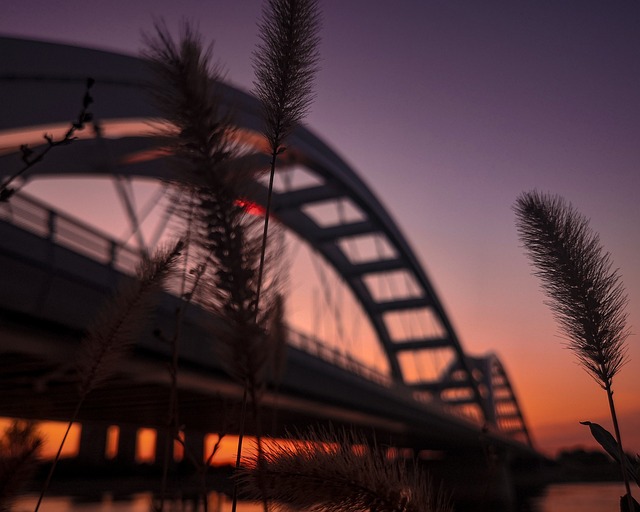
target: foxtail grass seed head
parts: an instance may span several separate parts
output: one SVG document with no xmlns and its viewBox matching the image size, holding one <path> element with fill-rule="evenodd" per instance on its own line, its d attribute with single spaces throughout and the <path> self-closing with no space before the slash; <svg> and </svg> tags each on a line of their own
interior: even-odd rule
<svg viewBox="0 0 640 512">
<path fill-rule="evenodd" d="M 199 186 L 204 181 L 217 180 L 216 186 L 222 186 L 226 179 L 238 181 L 233 172 L 224 172 L 224 166 L 235 154 L 236 146 L 233 140 L 234 128 L 230 112 L 222 106 L 220 87 L 222 72 L 220 66 L 212 64 L 212 46 L 205 47 L 200 36 L 194 28 L 187 23 L 183 24 L 178 40 L 174 39 L 164 22 L 160 21 L 155 24 L 155 34 L 145 36 L 146 49 L 143 54 L 150 66 L 155 78 L 149 89 L 155 103 L 168 123 L 166 130 L 158 134 L 174 158 L 179 181 Z"/>
<path fill-rule="evenodd" d="M 576 355 L 580 363 L 593 378 L 604 388 L 610 387 L 612 379 L 627 360 L 625 342 L 629 334 L 626 324 L 627 315 L 625 311 L 627 298 L 617 269 L 613 269 L 610 254 L 603 251 L 598 235 L 591 230 L 588 220 L 577 211 L 561 197 L 533 191 L 522 194 L 517 200 L 514 207 L 517 218 L 517 226 L 520 239 L 542 282 L 542 287 L 548 298 L 547 303 L 567 337 L 567 345 Z"/>
<path fill-rule="evenodd" d="M 318 66 L 319 56 L 318 52 L 320 20 L 317 0 L 266 0 L 259 26 L 260 41 L 253 56 L 253 64 L 256 78 L 254 82 L 255 94 L 262 103 L 265 126 L 265 134 L 273 152 L 279 151 L 284 140 L 294 127 L 307 113 L 313 98 L 313 82 Z"/>
<path fill-rule="evenodd" d="M 347 512 L 375 510 L 379 512 L 422 512 L 451 511 L 451 506 L 441 491 L 431 485 L 429 478 L 420 468 L 402 459 L 387 457 L 385 451 L 380 449 L 355 432 L 337 432 L 321 429 L 313 429 L 305 433 L 296 433 L 291 436 L 291 442 L 267 443 L 261 460 L 256 459 L 248 463 L 238 476 L 245 492 L 258 499 L 266 489 L 269 501 L 280 510 L 308 510 L 330 512 Z"/>
<path fill-rule="evenodd" d="M 178 241 L 172 247 L 158 250 L 152 257 L 147 257 L 140 263 L 136 278 L 125 283 L 115 294 L 98 316 L 89 330 L 82 344 L 78 355 L 77 366 L 80 378 L 80 393 L 83 397 L 110 377 L 117 367 L 118 363 L 129 348 L 138 338 L 152 313 L 158 292 L 161 291 L 166 280 L 175 269 L 183 245 L 183 241 Z"/>
<path fill-rule="evenodd" d="M 211 48 L 205 49 L 198 34 L 186 24 L 178 40 L 173 40 L 165 24 L 156 24 L 156 35 L 147 38 L 147 55 L 158 82 L 151 87 L 156 103 L 172 127 L 163 134 L 163 142 L 172 152 L 176 172 L 191 199 L 183 213 L 190 223 L 194 244 L 191 251 L 197 258 L 199 284 L 193 299 L 214 313 L 216 320 L 214 335 L 221 359 L 228 373 L 241 382 L 261 382 L 268 357 L 266 340 L 269 323 L 268 314 L 256 318 L 255 309 L 262 238 L 263 218 L 249 213 L 245 200 L 262 169 L 244 163 L 234 138 L 235 129 L 230 114 L 223 108 L 219 86 L 221 75 L 218 67 L 211 65 Z M 279 290 L 279 279 L 273 279 L 265 292 L 268 304 Z M 275 249 L 267 255 L 267 266 L 270 272 L 278 266 Z"/>
</svg>

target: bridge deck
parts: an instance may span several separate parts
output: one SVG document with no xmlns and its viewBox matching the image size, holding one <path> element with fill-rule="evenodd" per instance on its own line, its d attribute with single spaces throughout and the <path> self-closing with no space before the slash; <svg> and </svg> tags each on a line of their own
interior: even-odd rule
<svg viewBox="0 0 640 512">
<path fill-rule="evenodd" d="M 2 341 L 0 371 L 0 415 L 68 420 L 75 405 L 77 384 L 73 366 L 74 354 L 87 327 L 122 275 L 114 266 L 112 260 L 100 261 L 80 254 L 55 242 L 52 236 L 40 236 L 8 222 L 0 222 L 0 278 L 3 283 L 0 295 Z M 326 423 L 363 426 L 401 445 L 424 449 L 480 448 L 483 441 L 489 439 L 522 452 L 532 452 L 529 447 L 498 432 L 483 434 L 479 425 L 448 413 L 440 406 L 416 401 L 409 389 L 373 373 L 364 377 L 362 367 L 357 373 L 288 345 L 285 372 L 278 382 L 272 381 L 265 395 L 263 423 L 265 431 L 281 436 L 287 426 Z M 91 394 L 81 411 L 80 419 L 160 427 L 166 424 L 169 379 L 167 368 L 169 348 L 151 333 L 155 329 L 172 333 L 177 298 L 165 293 L 146 336 L 135 346 L 131 356 L 121 364 L 114 379 Z M 234 430 L 231 411 L 238 404 L 242 391 L 220 366 L 211 329 L 213 319 L 201 309 L 191 307 L 185 320 L 180 351 L 180 420 L 199 431 Z"/>
</svg>

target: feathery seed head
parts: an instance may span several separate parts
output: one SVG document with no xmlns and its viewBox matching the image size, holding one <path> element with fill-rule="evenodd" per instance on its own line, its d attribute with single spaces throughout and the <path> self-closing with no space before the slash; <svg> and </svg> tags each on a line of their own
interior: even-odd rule
<svg viewBox="0 0 640 512">
<path fill-rule="evenodd" d="M 193 299 L 214 312 L 218 323 L 215 334 L 223 363 L 230 374 L 242 382 L 260 383 L 265 372 L 267 356 L 267 333 L 270 320 L 268 313 L 256 318 L 255 310 L 262 237 L 263 218 L 248 214 L 240 199 L 248 196 L 260 169 L 240 162 L 236 145 L 233 141 L 234 128 L 228 114 L 222 109 L 217 87 L 220 77 L 218 70 L 209 64 L 211 50 L 204 50 L 200 38 L 188 25 L 184 27 L 178 43 L 173 40 L 164 25 L 156 24 L 156 37 L 148 38 L 147 56 L 158 79 L 153 87 L 156 103 L 174 128 L 165 134 L 165 142 L 173 153 L 178 174 L 183 177 L 191 201 L 180 210 L 191 227 L 189 231 L 194 240 L 192 253 L 199 259 L 198 286 Z M 272 275 L 271 285 L 265 291 L 268 304 L 278 291 L 278 278 Z M 269 267 L 277 265 L 274 246 L 265 261 Z"/>
<path fill-rule="evenodd" d="M 549 299 L 547 303 L 568 338 L 567 346 L 574 352 L 587 372 L 603 387 L 609 386 L 612 379 L 626 361 L 625 341 L 629 334 L 627 329 L 625 308 L 627 300 L 618 270 L 613 270 L 609 253 L 604 253 L 597 235 L 590 229 L 588 220 L 560 197 L 532 191 L 521 195 L 514 205 L 520 239 L 536 269 L 535 273 L 542 281 L 542 286 Z"/>
<path fill-rule="evenodd" d="M 255 92 L 262 104 L 265 121 L 265 133 L 273 152 L 279 150 L 283 141 L 293 128 L 307 113 L 313 98 L 313 80 L 318 67 L 319 57 L 318 53 L 320 20 L 317 0 L 268 0 L 265 4 L 259 26 L 260 42 L 253 56 L 253 61 L 256 78 L 254 82 Z"/>
<path fill-rule="evenodd" d="M 171 247 L 158 250 L 154 256 L 144 258 L 139 266 L 137 278 L 126 282 L 113 296 L 91 326 L 81 346 L 76 364 L 80 378 L 80 391 L 82 398 L 110 377 L 117 365 L 130 346 L 137 340 L 153 310 L 157 294 L 162 288 L 166 280 L 174 270 L 184 244 L 181 240 Z"/>
<path fill-rule="evenodd" d="M 290 437 L 295 440 L 290 443 L 269 444 L 261 460 L 252 460 L 239 474 L 240 481 L 250 495 L 259 498 L 265 490 L 267 497 L 278 508 L 284 510 L 308 510 L 328 512 L 361 511 L 375 510 L 381 512 L 423 512 L 448 511 L 452 509 L 441 491 L 433 488 L 428 477 L 419 467 L 407 465 L 405 460 L 386 458 L 384 451 L 372 446 L 360 435 L 354 432 L 337 432 L 313 429 L 306 433 L 296 433 Z"/>
</svg>

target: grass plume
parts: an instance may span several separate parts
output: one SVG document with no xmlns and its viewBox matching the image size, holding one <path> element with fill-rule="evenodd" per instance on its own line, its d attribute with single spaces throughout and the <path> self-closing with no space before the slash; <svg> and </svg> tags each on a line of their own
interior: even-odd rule
<svg viewBox="0 0 640 512">
<path fill-rule="evenodd" d="M 558 196 L 544 195 L 534 191 L 520 196 L 516 203 L 515 209 L 518 220 L 518 232 L 529 257 L 537 269 L 535 273 L 543 282 L 543 289 L 549 298 L 548 304 L 567 337 L 567 346 L 572 350 L 588 373 L 604 388 L 611 385 L 611 381 L 626 361 L 625 341 L 629 334 L 626 324 L 626 308 L 627 298 L 617 270 L 612 270 L 610 253 L 604 253 L 597 234 L 590 230 L 588 220 Z"/>
<path fill-rule="evenodd" d="M 268 0 L 265 4 L 259 26 L 260 41 L 253 56 L 254 69 L 256 78 L 254 82 L 255 93 L 262 103 L 265 126 L 265 135 L 272 149 L 277 151 L 293 128 L 307 113 L 313 98 L 313 80 L 317 70 L 319 57 L 317 49 L 319 42 L 318 32 L 320 24 L 317 1 L 313 0 Z"/>
<path fill-rule="evenodd" d="M 218 321 L 215 334 L 223 348 L 223 359 L 229 372 L 241 382 L 263 375 L 268 354 L 264 348 L 266 335 L 276 309 L 272 307 L 257 315 L 255 310 L 262 239 L 262 218 L 248 213 L 243 199 L 249 196 L 260 171 L 237 164 L 238 151 L 233 135 L 235 130 L 229 113 L 222 108 L 217 86 L 221 78 L 219 68 L 211 65 L 211 48 L 205 49 L 199 35 L 188 25 L 184 26 L 178 40 L 174 40 L 163 24 L 157 24 L 155 37 L 147 37 L 147 55 L 158 80 L 153 89 L 157 104 L 171 126 L 164 135 L 164 141 L 173 155 L 174 165 L 183 185 L 189 188 L 193 203 L 189 205 L 189 214 L 193 221 L 193 233 L 197 263 L 204 269 L 198 289 L 194 291 L 194 299 L 214 312 Z M 270 305 L 279 292 L 278 272 L 272 272 L 267 292 Z M 269 269 L 278 267 L 275 251 L 267 257 Z"/>
<path fill-rule="evenodd" d="M 260 41 L 253 55 L 254 70 L 256 78 L 254 82 L 255 94 L 261 102 L 264 120 L 264 133 L 270 148 L 270 173 L 264 223 L 255 309 L 257 314 L 259 307 L 269 224 L 274 179 L 277 157 L 286 149 L 281 145 L 293 128 L 307 113 L 313 98 L 313 81 L 317 71 L 319 56 L 318 52 L 320 19 L 317 0 L 268 0 L 263 9 L 262 18 L 258 25 Z"/>
<path fill-rule="evenodd" d="M 255 93 L 262 105 L 264 121 L 264 133 L 270 147 L 270 172 L 258 267 L 256 292 L 253 308 L 256 321 L 261 314 L 260 306 L 267 255 L 269 222 L 277 157 L 286 149 L 281 144 L 299 121 L 305 116 L 312 101 L 312 88 L 318 60 L 319 28 L 318 4 L 316 0 L 267 0 L 263 9 L 262 18 L 258 25 L 260 41 L 253 55 Z M 275 322 L 281 324 L 282 308 L 270 308 L 266 310 L 275 314 Z M 232 512 L 236 510 L 237 496 L 234 488 Z M 258 458 L 263 454 L 258 430 Z M 262 492 L 264 509 L 268 511 L 267 496 Z M 239 445 L 235 467 L 239 467 L 241 453 Z M 273 321 L 269 321 L 272 332 L 280 331 Z"/>
<path fill-rule="evenodd" d="M 220 184 L 229 180 L 229 186 L 235 186 L 242 182 L 242 177 L 233 172 L 221 172 L 222 165 L 234 155 L 235 147 L 232 141 L 233 127 L 229 113 L 222 109 L 217 85 L 221 78 L 221 67 L 211 64 L 212 46 L 204 48 L 200 35 L 187 23 L 183 24 L 178 40 L 174 39 L 165 24 L 161 21 L 156 23 L 154 34 L 145 34 L 145 49 L 143 53 L 155 77 L 149 88 L 155 104 L 170 125 L 165 133 L 159 134 L 172 152 L 181 181 L 199 186 L 202 181 L 220 180 Z"/>
<path fill-rule="evenodd" d="M 158 292 L 162 290 L 163 284 L 174 269 L 183 247 L 183 242 L 179 241 L 169 248 L 161 249 L 151 258 L 145 256 L 139 265 L 136 279 L 123 285 L 100 313 L 89 330 L 82 344 L 78 357 L 77 365 L 80 378 L 80 395 L 83 400 L 88 393 L 105 381 L 117 367 L 117 363 L 123 356 L 131 345 L 137 340 L 153 310 Z"/>
<path fill-rule="evenodd" d="M 567 347 L 571 349 L 590 376 L 606 391 L 619 451 L 619 461 L 625 461 L 613 397 L 612 380 L 627 360 L 625 342 L 630 333 L 626 325 L 626 309 L 627 299 L 618 270 L 612 268 L 610 254 L 603 251 L 598 235 L 590 229 L 588 220 L 562 198 L 533 191 L 518 196 L 514 207 L 520 239 L 536 269 L 535 273 L 542 281 L 542 287 L 549 299 L 547 303 L 567 337 Z M 629 480 L 624 463 L 620 463 L 630 506 L 632 510 Z"/>
<path fill-rule="evenodd" d="M 183 310 L 193 299 L 203 304 L 203 283 L 210 281 L 211 266 L 216 263 L 211 250 L 203 241 L 208 237 L 209 207 L 216 204 L 222 210 L 229 206 L 234 207 L 235 194 L 243 183 L 241 173 L 233 173 L 229 163 L 236 152 L 233 136 L 234 128 L 229 114 L 222 109 L 218 88 L 221 72 L 219 67 L 211 64 L 212 46 L 205 48 L 199 34 L 187 23 L 183 23 L 179 36 L 175 39 L 164 22 L 155 23 L 154 33 L 145 35 L 145 49 L 143 53 L 154 75 L 154 81 L 150 85 L 150 92 L 157 107 L 168 123 L 165 130 L 158 134 L 164 146 L 170 151 L 178 179 L 175 184 L 174 206 L 184 221 L 189 238 L 189 257 L 185 261 L 185 271 L 182 278 L 183 305 L 177 315 L 175 333 L 170 339 L 173 355 L 171 369 L 172 384 L 167 424 L 169 428 L 166 443 L 169 448 L 179 433 L 177 386 L 179 337 Z M 162 492 L 163 497 L 168 477 L 169 453 L 167 449 L 164 462 Z M 215 190 L 219 197 L 211 197 L 210 190 Z M 189 280 L 189 292 L 185 293 L 187 281 Z M 195 267 L 187 273 L 188 266 Z"/>
<path fill-rule="evenodd" d="M 214 313 L 216 344 L 228 373 L 244 387 L 243 412 L 249 399 L 258 424 L 258 405 L 270 356 L 268 340 L 270 331 L 283 322 L 278 301 L 280 281 L 278 272 L 270 272 L 281 260 L 275 250 L 264 252 L 262 218 L 248 214 L 245 199 L 251 196 L 251 191 L 260 170 L 239 165 L 237 158 L 240 152 L 234 141 L 234 128 L 230 115 L 221 106 L 218 84 L 221 78 L 219 68 L 210 64 L 211 48 L 205 49 L 198 34 L 185 24 L 178 40 L 174 40 L 164 25 L 156 24 L 156 36 L 147 38 L 147 56 L 159 81 L 153 88 L 156 101 L 170 126 L 163 138 L 174 157 L 174 164 L 182 185 L 193 199 L 187 209 L 192 226 L 201 278 L 193 299 Z M 268 306 L 261 311 L 257 308 L 263 268 L 268 268 L 269 282 L 265 289 Z M 238 452 L 241 448 L 242 435 L 240 431 Z M 244 425 L 244 412 L 240 422 Z"/>
<path fill-rule="evenodd" d="M 178 241 L 170 248 L 158 250 L 153 257 L 145 257 L 139 265 L 137 278 L 124 284 L 113 296 L 99 315 L 85 337 L 79 352 L 77 364 L 79 379 L 79 398 L 69 422 L 38 499 L 35 510 L 37 512 L 46 493 L 70 430 L 88 394 L 109 378 L 117 368 L 117 362 L 125 355 L 127 350 L 142 332 L 145 323 L 152 311 L 156 294 L 161 291 L 164 283 L 174 269 L 183 247 L 183 241 Z"/>
<path fill-rule="evenodd" d="M 245 468 L 239 477 L 245 491 L 253 498 L 259 498 L 266 488 L 267 497 L 281 510 L 305 510 L 329 512 L 363 511 L 392 512 L 402 511 L 409 512 L 450 511 L 451 507 L 443 494 L 432 486 L 428 477 L 419 467 L 404 460 L 388 458 L 384 451 L 375 446 L 367 446 L 366 440 L 353 432 L 336 433 L 324 430 L 311 430 L 306 434 L 297 434 L 293 437 L 300 442 L 275 444 L 264 452 L 262 460 L 255 460 Z"/>
</svg>

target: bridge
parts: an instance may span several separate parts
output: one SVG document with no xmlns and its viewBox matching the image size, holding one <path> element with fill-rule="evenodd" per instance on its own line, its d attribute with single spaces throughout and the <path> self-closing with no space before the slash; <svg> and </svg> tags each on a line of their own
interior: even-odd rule
<svg viewBox="0 0 640 512">
<path fill-rule="evenodd" d="M 299 125 L 291 137 L 283 170 L 302 172 L 306 179 L 276 189 L 272 205 L 277 220 L 320 254 L 351 291 L 372 325 L 388 370 L 370 369 L 360 360 L 307 335 L 289 329 L 284 375 L 270 386 L 264 400 L 264 423 L 269 434 L 282 435 L 288 427 L 327 422 L 365 427 L 395 445 L 419 452 L 476 453 L 491 445 L 514 456 L 536 457 L 530 435 L 503 364 L 493 353 L 479 358 L 467 354 L 417 257 L 391 216 L 353 169 L 308 129 Z M 0 205 L 0 303 L 1 323 L 0 416 L 68 420 L 75 405 L 75 369 L 70 363 L 85 330 L 118 282 L 128 278 L 142 254 L 149 249 L 147 241 L 133 234 L 134 243 L 124 243 L 21 191 Z M 142 121 L 159 118 L 146 90 L 152 77 L 144 61 L 138 58 L 77 47 L 0 37 L 0 96 L 3 105 L 0 120 L 0 177 L 3 181 L 22 166 L 20 143 L 41 144 L 43 130 L 63 129 L 78 108 L 87 76 L 96 81 L 92 112 L 100 124 L 100 132 L 55 149 L 16 182 L 18 190 L 36 176 L 109 176 L 116 181 L 139 176 L 169 182 L 175 178 L 169 157 L 140 125 Z M 94 454 L 95 439 L 104 439 L 108 425 L 121 425 L 121 450 L 130 445 L 133 426 L 161 428 L 166 424 L 169 347 L 152 332 L 171 332 L 178 298 L 165 293 L 147 335 L 141 338 L 114 378 L 92 393 L 79 414 L 87 435 L 80 448 Z M 180 355 L 180 417 L 201 448 L 204 433 L 234 429 L 226 412 L 238 403 L 243 391 L 221 368 L 211 337 L 212 315 L 196 306 L 189 308 L 184 323 Z M 243 160 L 261 166 L 259 106 L 254 98 L 228 85 L 220 84 L 224 103 L 232 106 L 242 143 L 251 149 Z M 437 375 L 419 380 L 407 370 L 408 355 L 433 356 L 445 361 Z M 407 338 L 394 327 L 408 314 L 419 314 L 429 319 L 428 331 Z M 392 275 L 411 284 L 401 290 L 380 296 L 371 283 Z M 384 249 L 361 258 L 349 251 L 349 244 L 366 238 Z M 131 226 L 140 224 L 124 187 L 119 187 Z M 356 213 L 326 222 L 320 214 L 328 208 Z M 254 201 L 264 204 L 266 193 L 264 186 L 258 183 Z"/>
</svg>

